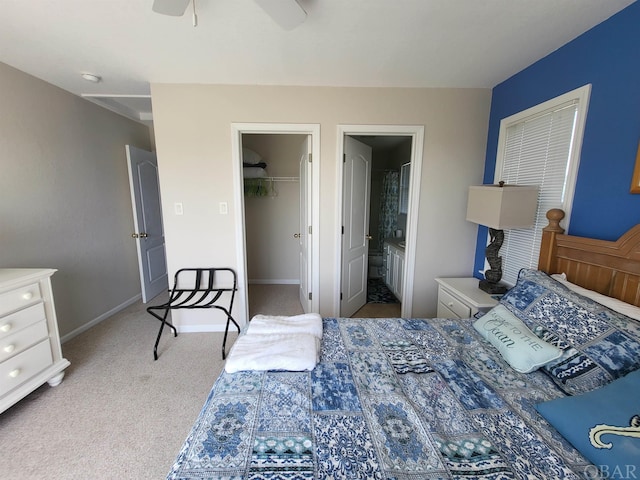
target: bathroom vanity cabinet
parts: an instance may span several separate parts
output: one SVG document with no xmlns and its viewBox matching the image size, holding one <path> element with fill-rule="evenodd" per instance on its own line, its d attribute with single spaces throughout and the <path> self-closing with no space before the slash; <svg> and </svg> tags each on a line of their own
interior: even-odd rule
<svg viewBox="0 0 640 480">
<path fill-rule="evenodd" d="M 384 242 L 383 256 L 384 270 L 385 274 L 384 277 L 385 283 L 395 296 L 401 301 L 402 295 L 405 254 L 404 243 L 404 238 L 390 239 Z"/>
</svg>

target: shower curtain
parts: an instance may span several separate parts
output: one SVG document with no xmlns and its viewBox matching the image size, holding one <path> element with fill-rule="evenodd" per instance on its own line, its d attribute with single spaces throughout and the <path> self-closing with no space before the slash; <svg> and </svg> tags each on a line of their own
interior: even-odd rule
<svg viewBox="0 0 640 480">
<path fill-rule="evenodd" d="M 382 253 L 384 240 L 394 236 L 397 225 L 399 190 L 399 171 L 389 171 L 384 174 L 382 186 L 382 192 L 380 202 L 380 208 L 378 234 L 378 241 L 379 249 Z"/>
</svg>

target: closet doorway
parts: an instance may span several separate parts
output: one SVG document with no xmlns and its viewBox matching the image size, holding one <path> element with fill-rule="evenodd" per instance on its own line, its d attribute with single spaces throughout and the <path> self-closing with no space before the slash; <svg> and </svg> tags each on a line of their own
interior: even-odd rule
<svg viewBox="0 0 640 480">
<path fill-rule="evenodd" d="M 314 126 L 296 125 L 280 125 L 245 124 L 234 126 L 234 154 L 239 166 L 241 187 L 240 209 L 242 242 L 239 281 L 242 290 L 238 292 L 240 302 L 244 302 L 247 320 L 256 314 L 293 315 L 305 312 L 318 311 L 317 286 L 317 246 L 312 233 L 317 214 L 317 201 L 314 197 L 314 179 L 313 150 L 319 148 Z"/>
<path fill-rule="evenodd" d="M 419 199 L 419 181 L 421 172 L 423 127 L 343 126 L 338 138 L 343 139 L 339 156 L 342 160 L 338 177 L 341 184 L 341 218 L 339 250 L 340 289 L 338 311 L 340 316 L 383 317 L 411 316 L 413 274 L 414 270 L 416 226 L 416 211 Z"/>
</svg>

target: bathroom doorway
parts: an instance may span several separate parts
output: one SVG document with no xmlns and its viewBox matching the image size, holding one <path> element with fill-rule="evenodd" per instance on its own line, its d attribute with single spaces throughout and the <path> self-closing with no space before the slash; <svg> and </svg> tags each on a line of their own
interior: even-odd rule
<svg viewBox="0 0 640 480">
<path fill-rule="evenodd" d="M 341 221 L 347 225 L 341 225 L 340 252 L 340 268 L 341 276 L 338 311 L 341 316 L 384 316 L 388 317 L 409 316 L 411 311 L 416 222 L 411 213 L 417 209 L 422 153 L 423 127 L 378 127 L 354 126 L 343 128 L 343 151 L 338 153 L 343 159 L 340 177 L 342 186 L 341 197 Z M 358 249 L 364 253 L 362 261 L 353 253 Z M 352 153 L 354 143 L 357 147 L 356 154 Z M 360 215 L 361 208 L 367 215 Z"/>
<path fill-rule="evenodd" d="M 401 190 L 401 176 L 406 186 L 409 179 L 411 161 L 411 136 L 349 135 L 344 140 L 352 139 L 370 148 L 370 161 L 369 186 L 368 205 L 364 205 L 368 217 L 367 242 L 366 276 L 366 304 L 377 304 L 369 306 L 368 310 L 377 310 L 384 304 L 385 311 L 396 312 L 400 316 L 402 292 L 402 283 L 405 246 L 405 238 L 408 197 L 408 188 Z M 345 304 L 345 291 L 343 287 L 343 297 L 342 314 L 354 315 Z M 353 221 L 351 213 L 346 211 L 343 216 L 346 222 Z M 345 146 L 348 160 L 349 145 Z M 345 210 L 352 207 L 345 202 Z M 345 227 L 346 233 L 351 230 Z M 343 256 L 346 249 L 343 245 Z"/>
</svg>

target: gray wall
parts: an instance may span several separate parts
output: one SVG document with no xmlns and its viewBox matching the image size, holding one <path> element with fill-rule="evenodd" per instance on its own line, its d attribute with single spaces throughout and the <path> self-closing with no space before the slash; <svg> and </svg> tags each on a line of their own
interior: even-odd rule
<svg viewBox="0 0 640 480">
<path fill-rule="evenodd" d="M 77 332 L 134 299 L 140 292 L 136 249 L 130 236 L 133 226 L 125 150 L 126 143 L 150 149 L 149 129 L 0 62 L 0 90 L 1 105 L 0 128 L 0 268 L 45 267 L 58 269 L 52 280 L 60 332 L 64 336 Z"/>
</svg>

